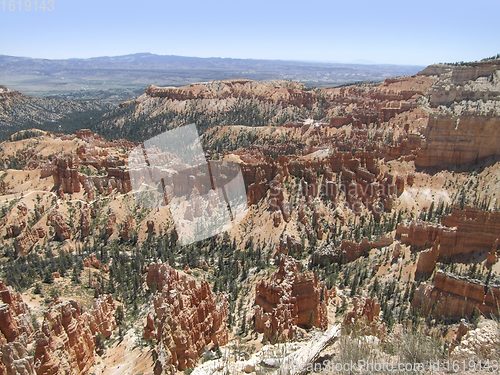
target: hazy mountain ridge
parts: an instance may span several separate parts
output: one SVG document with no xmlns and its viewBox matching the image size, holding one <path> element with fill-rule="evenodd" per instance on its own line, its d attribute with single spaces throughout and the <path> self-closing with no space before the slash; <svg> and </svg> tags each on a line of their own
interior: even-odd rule
<svg viewBox="0 0 500 375">
<path fill-rule="evenodd" d="M 191 83 L 223 79 L 246 78 L 254 80 L 266 80 L 283 79 L 304 82 L 308 87 L 319 86 L 330 87 L 360 81 L 380 81 L 388 77 L 416 74 L 423 67 L 415 66 L 347 64 L 286 61 L 220 58 L 205 58 L 157 55 L 146 53 L 132 55 L 61 60 L 37 59 L 0 55 L 0 83 L 29 95 L 64 95 L 74 98 L 99 98 L 104 99 L 106 95 L 115 102 L 137 96 L 136 90 L 142 90 L 150 84 L 162 86 L 183 86 Z"/>
</svg>

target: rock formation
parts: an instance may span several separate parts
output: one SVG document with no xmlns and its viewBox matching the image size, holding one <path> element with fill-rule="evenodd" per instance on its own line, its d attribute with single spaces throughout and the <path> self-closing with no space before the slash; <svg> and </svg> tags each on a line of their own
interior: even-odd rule
<svg viewBox="0 0 500 375">
<path fill-rule="evenodd" d="M 424 133 L 425 141 L 415 160 L 415 166 L 419 168 L 434 167 L 448 167 L 459 166 L 466 163 L 475 163 L 490 156 L 500 156 L 500 137 L 497 130 L 500 123 L 500 117 L 469 115 L 463 115 L 459 118 L 455 118 L 450 115 L 440 115 L 431 117 Z"/>
<path fill-rule="evenodd" d="M 102 296 L 94 300 L 93 308 L 87 311 L 79 306 L 77 302 L 72 300 L 63 302 L 55 301 L 45 315 L 41 331 L 37 334 L 35 356 L 40 363 L 37 373 L 42 374 L 64 373 L 85 374 L 95 362 L 95 342 L 97 334 L 101 334 L 105 337 L 109 337 L 116 326 L 114 314 L 115 306 L 112 296 Z"/>
<path fill-rule="evenodd" d="M 440 241 L 436 240 L 433 245 L 431 249 L 426 250 L 419 253 L 415 277 L 417 278 L 422 277 L 427 277 L 431 275 L 434 270 L 439 257 L 439 242 Z"/>
<path fill-rule="evenodd" d="M 310 107 L 318 100 L 316 95 L 312 92 L 304 91 L 305 85 L 294 82 L 277 81 L 269 82 L 259 82 L 258 92 L 256 92 L 255 82 L 243 79 L 238 80 L 217 81 L 201 84 L 192 84 L 188 86 L 178 88 L 172 87 L 165 87 L 149 86 L 146 90 L 146 95 L 156 98 L 156 97 L 170 99 L 178 101 L 200 99 L 252 98 L 257 97 L 261 101 L 278 103 L 284 106 L 290 105 Z"/>
<path fill-rule="evenodd" d="M 114 230 L 114 226 L 116 222 L 116 213 L 115 215 L 114 213 L 109 215 L 107 220 L 106 223 L 106 228 L 105 226 L 106 233 L 109 237 L 110 236 L 113 234 Z"/>
<path fill-rule="evenodd" d="M 123 222 L 120 230 L 120 234 L 121 238 L 125 241 L 129 241 L 132 232 L 135 227 L 135 221 L 133 217 L 129 215 L 125 221 Z"/>
<path fill-rule="evenodd" d="M 157 290 L 154 298 L 155 320 L 149 318 L 145 329 L 145 335 L 149 338 L 155 338 L 158 344 L 158 358 L 155 364 L 155 374 L 172 371 L 176 368 L 182 370 L 188 367 L 194 367 L 197 359 L 203 352 L 208 345 L 225 345 L 228 341 L 227 319 L 229 306 L 227 297 L 222 294 L 216 297 L 212 292 L 207 282 L 203 281 L 199 285 L 185 273 L 176 271 L 167 264 L 151 264 L 148 269 L 146 280 L 148 286 Z"/>
<path fill-rule="evenodd" d="M 480 322 L 476 329 L 470 330 L 463 336 L 459 345 L 455 347 L 451 353 L 451 357 L 456 360 L 460 360 L 474 358 L 496 360 L 500 354 L 500 335 L 498 334 L 499 328 L 498 323 L 491 320 Z"/>
<path fill-rule="evenodd" d="M 434 76 L 440 77 L 429 90 L 430 96 L 430 104 L 434 107 L 441 105 L 447 105 L 465 100 L 478 101 L 498 100 L 499 95 L 498 86 L 495 86 L 495 80 L 493 76 L 496 71 L 500 70 L 500 65 L 497 58 L 489 61 L 473 62 L 458 66 L 454 65 L 444 64 L 430 65 L 419 73 L 419 75 Z"/>
<path fill-rule="evenodd" d="M 47 216 L 47 225 L 54 227 L 55 233 L 55 238 L 58 240 L 63 241 L 71 238 L 72 233 L 71 229 L 60 212 L 54 211 Z"/>
<path fill-rule="evenodd" d="M 36 373 L 33 356 L 27 350 L 28 344 L 33 343 L 34 329 L 28 311 L 28 307 L 23 301 L 21 295 L 5 285 L 3 282 L 0 282 L 0 298 L 1 296 L 0 308 L 0 373 L 15 374 L 24 374 L 31 375 Z"/>
<path fill-rule="evenodd" d="M 14 243 L 16 249 L 19 254 L 24 256 L 28 254 L 31 250 L 34 245 L 38 242 L 39 237 L 37 232 L 32 232 L 28 225 L 16 239 Z"/>
<path fill-rule="evenodd" d="M 66 155 L 63 157 L 57 158 L 54 162 L 55 166 L 53 170 L 53 174 L 54 188 L 57 191 L 60 187 L 64 193 L 71 193 L 69 194 L 80 192 L 81 186 L 80 184 L 78 170 L 75 168 L 73 168 L 73 159 L 71 155 Z"/>
<path fill-rule="evenodd" d="M 369 298 L 359 298 L 355 297 L 353 300 L 353 309 L 347 313 L 345 321 L 347 325 L 353 324 L 361 319 L 366 319 L 366 323 L 370 323 L 377 319 L 378 319 L 381 310 L 380 305 L 377 301 Z"/>
<path fill-rule="evenodd" d="M 309 271 L 300 273 L 300 263 L 289 256 L 282 255 L 279 268 L 268 280 L 263 280 L 256 285 L 255 330 L 263 333 L 271 342 L 293 340 L 297 326 L 304 328 L 318 327 L 324 330 L 328 327 L 327 314 L 327 308 L 329 296 L 328 291 L 323 283 L 319 282 L 316 275 Z"/>
<path fill-rule="evenodd" d="M 83 263 L 84 267 L 89 267 L 91 266 L 97 269 L 100 269 L 102 265 L 101 261 L 97 259 L 96 255 L 95 254 L 91 254 L 90 256 L 85 259 L 84 259 Z"/>
<path fill-rule="evenodd" d="M 419 258 L 419 272 L 427 274 L 432 273 L 431 266 L 438 260 L 449 261 L 458 256 L 475 252 L 483 252 L 488 253 L 489 261 L 494 263 L 500 234 L 500 213 L 483 211 L 475 208 L 466 207 L 462 211 L 456 206 L 450 215 L 444 216 L 440 225 L 435 225 L 412 222 L 410 226 L 398 225 L 395 235 L 400 237 L 401 242 L 417 248 L 424 249 L 434 246 L 432 250 L 421 254 Z"/>
<path fill-rule="evenodd" d="M 424 315 L 431 314 L 437 318 L 442 317 L 456 319 L 464 317 L 471 317 L 475 309 L 486 316 L 499 313 L 498 307 L 500 302 L 500 288 L 497 286 L 487 286 L 478 282 L 438 271 L 435 276 L 434 284 L 422 284 L 416 291 L 412 303 L 412 308 L 416 311 Z"/>
<path fill-rule="evenodd" d="M 84 205 L 81 211 L 80 228 L 81 234 L 82 236 L 86 236 L 90 235 L 91 228 L 90 227 L 90 211 L 88 207 L 88 205 Z"/>
<path fill-rule="evenodd" d="M 147 223 L 147 232 L 150 233 L 154 233 L 155 229 L 155 222 L 152 220 L 148 220 Z"/>
</svg>

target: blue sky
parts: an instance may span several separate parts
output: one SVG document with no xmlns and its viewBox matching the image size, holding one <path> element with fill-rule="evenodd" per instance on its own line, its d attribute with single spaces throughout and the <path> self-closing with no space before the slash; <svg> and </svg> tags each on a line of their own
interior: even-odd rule
<svg viewBox="0 0 500 375">
<path fill-rule="evenodd" d="M 379 63 L 426 65 L 430 63 L 474 60 L 500 53 L 500 0 L 452 1 L 394 1 L 390 0 L 368 1 L 347 0 L 319 1 L 218 1 L 120 0 L 54 0 L 54 12 L 27 10 L 19 11 L 19 2 L 15 0 L 16 12 L 7 11 L 9 0 L 6 0 L 6 11 L 0 1 L 0 54 L 32 57 L 57 58 L 111 56 L 142 52 L 170 55 L 340 62 L 367 60 Z"/>
</svg>

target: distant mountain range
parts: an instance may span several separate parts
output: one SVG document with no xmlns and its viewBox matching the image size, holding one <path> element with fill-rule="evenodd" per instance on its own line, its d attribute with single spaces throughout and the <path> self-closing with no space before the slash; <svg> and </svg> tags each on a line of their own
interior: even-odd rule
<svg viewBox="0 0 500 375">
<path fill-rule="evenodd" d="M 225 58 L 202 58 L 141 53 L 131 55 L 82 59 L 53 60 L 0 55 L 0 84 L 29 95 L 40 96 L 56 95 L 74 99 L 101 99 L 117 103 L 140 95 L 148 85 L 169 86 L 181 86 L 196 82 L 224 79 L 243 78 L 255 80 L 272 80 L 277 79 L 292 80 L 304 83 L 309 87 L 330 87 L 362 81 L 380 81 L 386 78 L 416 74 L 423 66 L 379 65 L 328 63 L 270 60 L 237 59 Z"/>
</svg>

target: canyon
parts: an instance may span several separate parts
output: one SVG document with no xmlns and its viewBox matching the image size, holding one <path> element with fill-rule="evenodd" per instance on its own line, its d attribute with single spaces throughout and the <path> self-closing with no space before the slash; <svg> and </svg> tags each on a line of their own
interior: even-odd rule
<svg viewBox="0 0 500 375">
<path fill-rule="evenodd" d="M 245 369 L 255 373 L 260 366 L 280 367 L 282 358 L 265 356 L 281 346 L 287 355 L 311 346 L 315 337 L 328 337 L 339 322 L 344 329 L 314 355 L 332 356 L 350 331 L 360 334 L 359 342 L 380 343 L 379 351 L 404 329 L 432 336 L 429 332 L 439 329 L 449 352 L 475 348 L 468 338 L 483 334 L 481 324 L 498 315 L 500 218 L 497 205 L 500 199 L 498 60 L 488 60 L 467 65 L 434 65 L 413 76 L 332 88 L 309 88 L 298 82 L 236 79 L 167 87 L 149 86 L 141 96 L 126 101 L 72 135 L 33 129 L 21 130 L 0 144 L 0 226 L 2 265 L 0 332 L 2 373 L 85 373 L 97 370 L 103 375 L 118 373 L 121 366 L 137 356 L 137 372 L 161 374 L 192 370 L 204 361 L 221 369 L 245 362 Z M 247 195 L 247 215 L 220 235 L 182 246 L 166 197 L 178 198 L 208 194 L 207 171 L 202 168 L 186 169 L 179 157 L 155 151 L 148 155 L 154 162 L 169 161 L 169 167 L 130 165 L 129 155 L 143 141 L 187 123 L 195 123 L 208 165 L 225 186 L 240 170 Z M 149 192 L 163 204 L 143 204 L 135 193 L 148 178 L 158 181 L 167 174 L 172 182 Z M 203 211 L 198 199 L 183 206 L 182 220 L 187 229 Z M 213 204 L 206 206 L 211 220 L 217 220 Z M 15 94 L 2 88 L 8 102 L 14 100 Z"/>
</svg>

